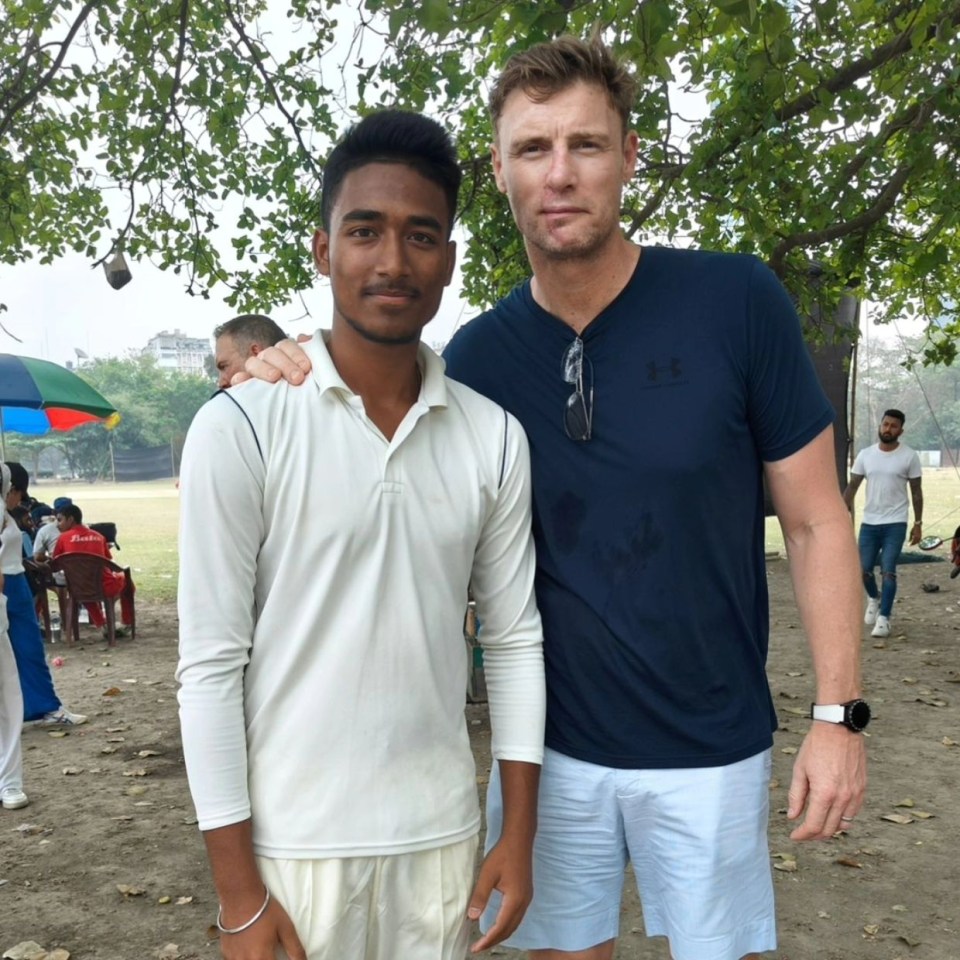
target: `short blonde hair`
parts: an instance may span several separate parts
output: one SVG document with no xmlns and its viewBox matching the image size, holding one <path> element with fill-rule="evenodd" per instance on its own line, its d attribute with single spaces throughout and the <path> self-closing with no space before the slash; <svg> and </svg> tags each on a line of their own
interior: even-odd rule
<svg viewBox="0 0 960 960">
<path fill-rule="evenodd" d="M 535 102 L 543 102 L 559 92 L 579 82 L 596 85 L 605 92 L 611 105 L 620 117 L 624 134 L 629 128 L 629 119 L 636 97 L 637 83 L 625 66 L 618 61 L 597 36 L 585 41 L 567 34 L 548 42 L 539 43 L 511 57 L 494 85 L 488 104 L 495 132 L 507 98 L 516 90 L 521 90 Z"/>
</svg>

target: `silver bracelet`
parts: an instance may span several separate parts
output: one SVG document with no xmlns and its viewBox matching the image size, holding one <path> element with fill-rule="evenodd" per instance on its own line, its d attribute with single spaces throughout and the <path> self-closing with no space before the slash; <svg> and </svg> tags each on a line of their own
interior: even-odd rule
<svg viewBox="0 0 960 960">
<path fill-rule="evenodd" d="M 241 933 L 249 928 L 259 920 L 267 909 L 271 899 L 269 890 L 268 888 L 262 905 L 252 918 L 243 924 L 234 928 L 225 928 L 222 924 L 222 905 L 218 905 L 218 912 L 216 922 L 216 928 L 220 933 L 229 935 Z"/>
</svg>

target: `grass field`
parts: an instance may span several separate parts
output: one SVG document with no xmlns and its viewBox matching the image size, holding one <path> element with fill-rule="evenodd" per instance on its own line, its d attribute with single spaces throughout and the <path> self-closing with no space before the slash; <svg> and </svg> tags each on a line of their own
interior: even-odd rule
<svg viewBox="0 0 960 960">
<path fill-rule="evenodd" d="M 114 552 L 114 558 L 122 566 L 131 568 L 139 597 L 152 600 L 175 600 L 178 569 L 177 538 L 179 502 L 174 479 L 156 481 L 137 483 L 95 483 L 31 482 L 30 491 L 33 496 L 51 505 L 57 496 L 70 496 L 82 510 L 84 522 L 114 522 L 117 526 L 117 538 L 121 549 Z"/>
<path fill-rule="evenodd" d="M 179 499 L 174 480 L 167 479 L 153 482 L 115 484 L 109 483 L 92 484 L 45 482 L 31 484 L 32 494 L 50 504 L 57 495 L 70 496 L 83 509 L 85 522 L 109 521 L 116 523 L 121 550 L 115 555 L 119 564 L 132 568 L 138 590 L 144 599 L 175 600 L 178 568 L 177 537 Z M 960 476 L 951 468 L 924 470 L 924 533 L 938 535 L 947 542 L 934 554 L 948 557 L 949 542 L 955 529 L 960 523 Z M 766 523 L 766 548 L 768 552 L 784 552 L 783 539 L 778 522 L 771 517 Z M 862 488 L 857 500 L 858 515 L 862 506 L 864 494 Z"/>
<path fill-rule="evenodd" d="M 923 492 L 924 496 L 923 527 L 924 535 L 936 535 L 945 539 L 945 545 L 934 551 L 934 555 L 949 558 L 949 547 L 953 532 L 960 523 L 960 475 L 952 468 L 925 468 L 923 474 Z M 774 517 L 766 520 L 766 548 L 768 552 L 784 552 L 783 538 L 778 521 Z M 865 484 L 858 493 L 855 505 L 858 526 L 865 496 Z M 913 515 L 911 506 L 910 519 L 912 524 Z"/>
</svg>

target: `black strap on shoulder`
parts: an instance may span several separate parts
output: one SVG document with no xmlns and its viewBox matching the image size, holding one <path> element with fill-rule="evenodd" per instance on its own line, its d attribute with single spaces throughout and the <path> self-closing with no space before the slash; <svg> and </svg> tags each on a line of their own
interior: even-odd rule
<svg viewBox="0 0 960 960">
<path fill-rule="evenodd" d="M 220 389 L 212 396 L 222 395 L 228 398 L 240 411 L 250 427 L 252 433 L 254 438 L 261 461 L 265 464 L 265 460 L 257 433 L 247 413 L 235 398 L 230 393 L 228 389 Z"/>
<path fill-rule="evenodd" d="M 502 488 L 505 473 L 507 449 L 507 434 L 509 422 L 508 418 L 507 411 L 503 409 L 504 419 L 504 434 L 500 474 L 498 482 L 498 490 Z"/>
</svg>

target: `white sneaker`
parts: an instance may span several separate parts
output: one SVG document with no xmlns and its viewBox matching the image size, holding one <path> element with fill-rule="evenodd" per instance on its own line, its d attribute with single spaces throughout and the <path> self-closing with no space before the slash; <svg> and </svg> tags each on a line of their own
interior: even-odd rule
<svg viewBox="0 0 960 960">
<path fill-rule="evenodd" d="M 866 608 L 864 616 L 864 623 L 868 625 L 873 625 L 877 619 L 880 602 L 879 598 L 868 598 L 868 602 Z"/>
<path fill-rule="evenodd" d="M 875 626 L 871 633 L 871 637 L 884 638 L 890 636 L 890 625 L 889 618 L 879 614 L 876 618 Z"/>
<path fill-rule="evenodd" d="M 87 722 L 87 716 L 73 713 L 62 706 L 58 710 L 48 713 L 37 722 L 42 726 L 72 726 L 81 725 Z"/>
<path fill-rule="evenodd" d="M 20 788 L 14 787 L 6 787 L 0 793 L 0 805 L 6 809 L 18 809 L 26 806 L 29 802 L 27 795 Z"/>
</svg>

